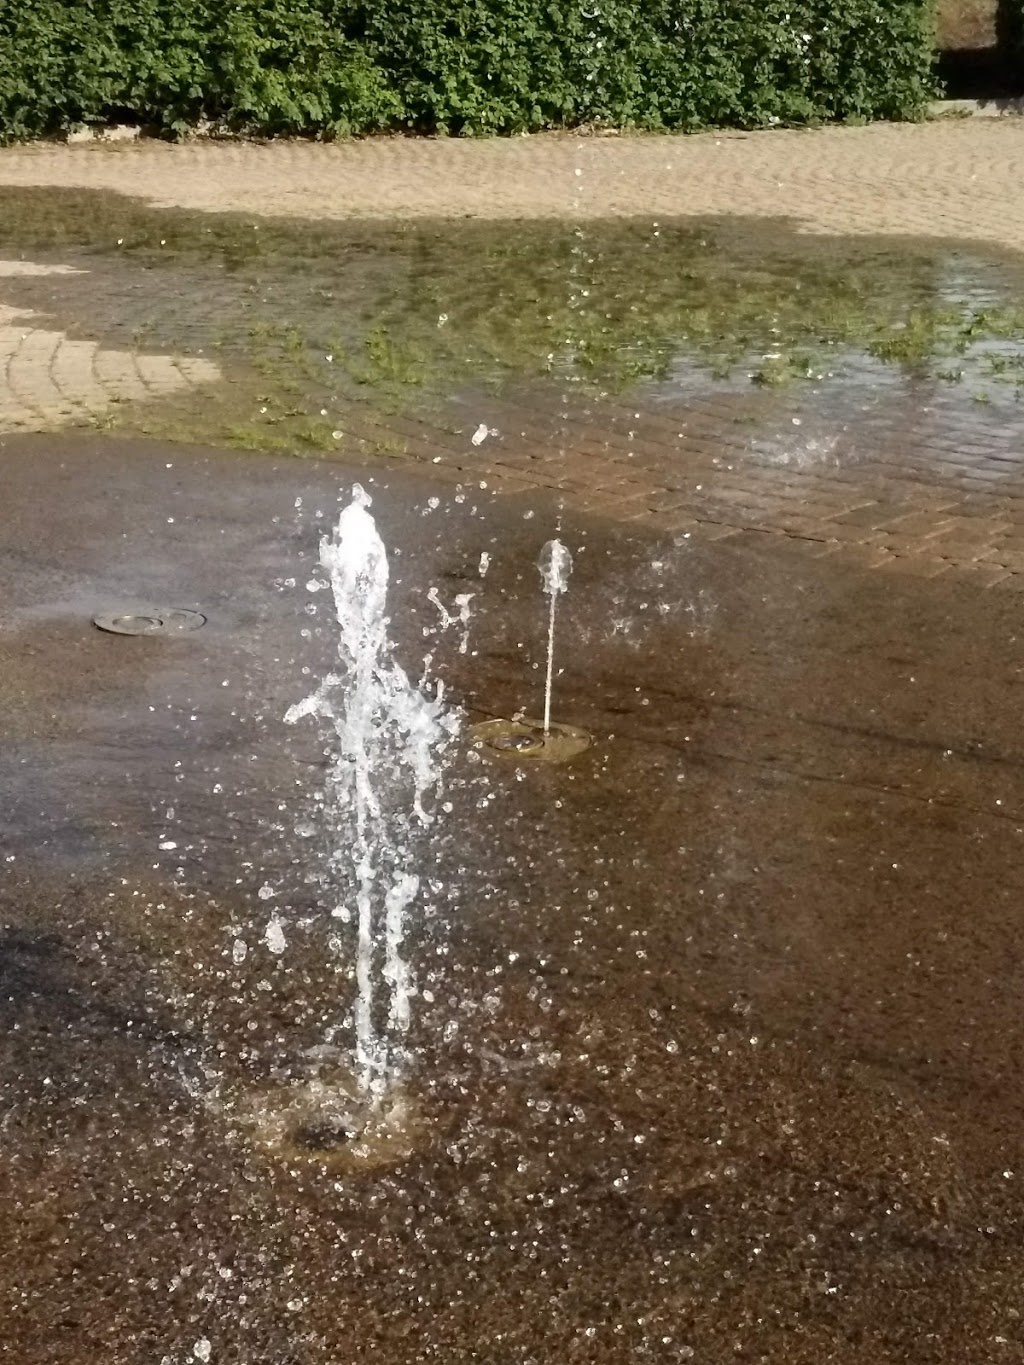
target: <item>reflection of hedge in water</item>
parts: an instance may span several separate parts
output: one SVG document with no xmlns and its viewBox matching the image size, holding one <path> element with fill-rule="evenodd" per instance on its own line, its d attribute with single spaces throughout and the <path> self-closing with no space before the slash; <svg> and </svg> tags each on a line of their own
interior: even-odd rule
<svg viewBox="0 0 1024 1365">
<path fill-rule="evenodd" d="M 897 258 L 846 244 L 838 255 L 825 245 L 766 240 L 716 244 L 714 228 L 593 224 L 583 230 L 518 224 L 513 233 L 466 227 L 409 243 L 413 266 L 366 317 L 366 335 L 344 345 L 352 376 L 380 387 L 414 384 L 434 388 L 473 379 L 566 374 L 612 390 L 665 375 L 676 357 L 689 357 L 717 374 L 742 361 L 751 364 L 760 383 L 782 382 L 828 366 L 838 347 L 851 347 L 889 362 L 919 367 L 962 352 L 981 339 L 1024 340 L 1024 314 L 1009 304 L 977 311 L 968 299 L 941 295 L 937 262 L 925 253 Z"/>
<path fill-rule="evenodd" d="M 269 390 L 288 382 L 296 395 L 377 394 L 403 401 L 474 384 L 572 374 L 598 388 L 618 389 L 665 374 L 678 356 L 718 372 L 740 363 L 763 383 L 782 382 L 831 367 L 840 346 L 870 353 L 887 362 L 946 371 L 959 367 L 964 348 L 998 341 L 977 377 L 1019 382 L 1024 316 L 1011 301 L 1023 292 L 1019 265 L 960 262 L 950 278 L 947 252 L 796 235 L 772 224 L 642 222 L 405 224 L 254 222 L 235 216 L 155 210 L 112 194 L 28 189 L 7 192 L 0 222 L 0 250 L 90 253 L 90 275 L 71 277 L 62 289 L 58 323 L 99 333 L 110 344 L 131 345 L 139 316 L 152 321 L 154 343 L 175 348 L 219 344 L 224 355 L 257 363 Z M 127 291 L 117 314 L 104 319 L 103 298 L 88 281 L 102 272 L 111 261 L 120 281 L 132 265 L 149 267 Z M 22 279 L 15 301 L 33 309 L 53 305 L 40 283 Z M 211 342 L 207 306 L 215 299 L 217 343 Z"/>
<path fill-rule="evenodd" d="M 930 0 L 681 0 L 341 0 L 6 0 L 0 7 L 0 139 L 31 136 L 83 122 L 132 118 L 178 134 L 204 119 L 245 131 L 339 134 L 399 127 L 446 131 L 497 132 L 591 123 L 657 128 L 796 123 L 832 119 L 918 116 L 933 93 Z"/>
</svg>

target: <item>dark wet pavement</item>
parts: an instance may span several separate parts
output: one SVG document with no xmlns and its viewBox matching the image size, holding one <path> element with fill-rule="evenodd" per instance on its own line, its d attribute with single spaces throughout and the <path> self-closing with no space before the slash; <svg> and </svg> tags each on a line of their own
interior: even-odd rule
<svg viewBox="0 0 1024 1365">
<path fill-rule="evenodd" d="M 563 616 L 554 716 L 593 733 L 594 746 L 565 767 L 480 759 L 461 745 L 451 768 L 443 828 L 421 850 L 429 884 L 416 936 L 415 1094 L 424 1134 L 407 1162 L 362 1172 L 276 1158 L 249 1140 L 242 1117 L 248 1096 L 286 1080 L 348 1010 L 353 984 L 326 947 L 330 928 L 318 904 L 319 837 L 297 835 L 323 761 L 314 735 L 280 721 L 331 657 L 329 614 L 306 614 L 318 532 L 361 478 L 393 558 L 392 629 L 411 672 L 427 650 L 470 720 L 540 708 L 546 619 L 535 559 L 557 524 L 555 502 L 358 469 L 98 438 L 12 437 L 0 445 L 5 505 L 0 541 L 0 904 L 0 1305 L 4 1354 L 23 1362 L 309 1365 L 445 1362 L 989 1362 L 1023 1357 L 1024 1197 L 1019 900 L 1024 842 L 1018 601 L 953 581 L 884 578 L 775 540 L 709 543 L 567 514 L 560 532 L 576 561 Z M 175 640 L 110 637 L 89 624 L 95 611 L 163 604 L 202 609 L 210 624 Z M 426 597 L 475 593 L 467 654 Z M 277 958 L 261 942 L 271 906 L 282 916 L 289 948 Z"/>
</svg>

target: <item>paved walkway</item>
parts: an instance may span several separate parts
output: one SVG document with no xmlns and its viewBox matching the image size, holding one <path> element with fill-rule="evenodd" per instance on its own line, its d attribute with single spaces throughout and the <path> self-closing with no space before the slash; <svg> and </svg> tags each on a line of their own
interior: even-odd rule
<svg viewBox="0 0 1024 1365">
<path fill-rule="evenodd" d="M 353 409 L 343 420 L 348 434 L 372 450 L 382 431 L 405 452 L 390 463 L 429 465 L 437 476 L 520 494 L 539 487 L 560 496 L 568 506 L 614 520 L 635 522 L 679 537 L 773 539 L 811 558 L 829 556 L 882 572 L 930 578 L 946 575 L 986 587 L 1024 591 L 1024 415 L 1019 404 L 977 405 L 936 383 L 915 398 L 900 384 L 862 421 L 845 423 L 816 409 L 817 393 L 724 393 L 637 409 L 635 402 L 606 400 L 597 407 L 559 402 L 543 406 L 534 394 L 487 400 L 458 427 Z M 494 423 L 479 448 L 471 444 L 477 416 Z"/>
<path fill-rule="evenodd" d="M 948 239 L 1024 250 L 1024 120 L 1006 118 L 898 126 L 685 137 L 546 137 L 479 142 L 382 139 L 327 147 L 309 143 L 37 146 L 0 151 L 0 187 L 53 186 L 111 190 L 157 205 L 311 218 L 388 217 L 504 218 L 743 215 L 790 220 L 802 231 Z M 637 413 L 628 405 L 566 419 L 513 401 L 484 415 L 499 433 L 478 449 L 469 442 L 478 413 L 462 432 L 358 411 L 344 424 L 354 439 L 385 434 L 413 461 L 510 490 L 553 487 L 575 506 L 684 533 L 784 537 L 810 554 L 837 554 L 889 572 L 964 575 L 981 585 L 1024 586 L 1024 416 L 1012 403 L 985 414 L 934 387 L 917 398 L 882 403 L 869 421 L 823 423 L 813 395 L 791 410 L 775 398 L 775 429 L 737 425 L 728 396 Z M 8 309 L 0 315 L 0 429 L 47 429 L 116 402 L 217 379 L 214 365 L 110 352 L 31 328 L 31 320 Z"/>
<path fill-rule="evenodd" d="M 555 136 L 480 141 L 385 138 L 336 145 L 196 143 L 178 147 L 160 143 L 24 147 L 0 151 L 0 187 L 53 186 L 107 189 L 139 197 L 154 205 L 315 218 L 386 217 L 522 218 L 742 214 L 796 219 L 807 231 L 934 235 L 1024 248 L 1024 119 L 950 119 L 927 124 L 680 136 L 583 138 Z"/>
<path fill-rule="evenodd" d="M 221 377 L 217 365 L 196 357 L 175 357 L 102 348 L 94 342 L 71 339 L 62 332 L 38 325 L 32 312 L 0 304 L 0 432 L 47 430 L 90 419 L 99 419 L 118 403 L 164 397 L 188 387 L 212 383 Z M 31 275 L 55 275 L 79 273 L 69 267 L 0 259 L 0 285 L 4 278 Z"/>
</svg>

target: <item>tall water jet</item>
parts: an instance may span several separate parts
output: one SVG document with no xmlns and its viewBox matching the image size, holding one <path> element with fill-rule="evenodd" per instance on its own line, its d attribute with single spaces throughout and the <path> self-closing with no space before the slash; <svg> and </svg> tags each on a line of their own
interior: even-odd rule
<svg viewBox="0 0 1024 1365">
<path fill-rule="evenodd" d="M 425 803 L 440 781 L 442 753 L 458 728 L 459 716 L 443 706 L 443 685 L 438 681 L 432 695 L 413 685 L 393 654 L 386 612 L 389 571 L 386 549 L 369 510 L 370 497 L 356 484 L 351 503 L 342 511 L 332 537 L 321 540 L 319 561 L 329 578 L 339 630 L 337 671 L 329 672 L 315 692 L 286 713 L 288 724 L 310 715 L 328 721 L 334 732 L 325 787 L 324 814 L 334 841 L 327 868 L 334 918 L 356 922 L 356 999 L 354 1011 L 357 1082 L 371 1107 L 378 1107 L 405 1060 L 403 1037 L 409 1026 L 414 984 L 402 951 L 408 915 L 420 887 L 415 861 L 416 832 L 433 824 Z"/>
<path fill-rule="evenodd" d="M 547 542 L 542 549 L 538 564 L 542 579 L 544 593 L 550 597 L 549 611 L 546 678 L 543 732 L 547 737 L 551 730 L 551 710 L 557 597 L 566 592 L 572 567 L 572 557 L 567 548 L 557 538 Z"/>
</svg>

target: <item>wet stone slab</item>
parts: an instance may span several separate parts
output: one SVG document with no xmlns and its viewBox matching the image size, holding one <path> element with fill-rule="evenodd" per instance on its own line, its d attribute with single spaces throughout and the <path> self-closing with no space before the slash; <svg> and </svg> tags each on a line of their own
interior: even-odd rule
<svg viewBox="0 0 1024 1365">
<path fill-rule="evenodd" d="M 1018 894 L 1024 849 L 1017 601 L 943 575 L 930 582 L 803 556 L 782 537 L 713 541 L 564 510 L 545 492 L 505 495 L 372 468 L 75 435 L 6 438 L 0 450 L 8 512 L 0 533 L 0 1218 L 0 1304 L 7 1348 L 26 1362 L 337 1364 L 341 1362 L 792 1361 L 799 1365 L 1008 1360 L 1021 1351 L 1022 1135 Z M 402 663 L 415 675 L 427 651 L 469 724 L 539 709 L 548 619 L 535 562 L 556 528 L 575 564 L 560 610 L 554 717 L 591 735 L 591 746 L 562 765 L 483 759 L 467 733 L 451 761 L 438 824 L 422 838 L 423 888 L 408 949 L 418 978 L 406 1089 L 412 1122 L 390 1160 L 360 1164 L 253 1132 L 253 1113 L 339 1080 L 351 1058 L 351 926 L 330 918 L 313 794 L 324 777 L 323 741 L 281 719 L 332 660 L 332 621 L 314 582 L 317 538 L 359 478 L 392 556 L 391 628 Z M 131 638 L 95 630 L 97 608 L 146 600 L 200 609 L 208 624 L 186 635 Z M 474 593 L 466 653 L 428 594 Z"/>
</svg>

